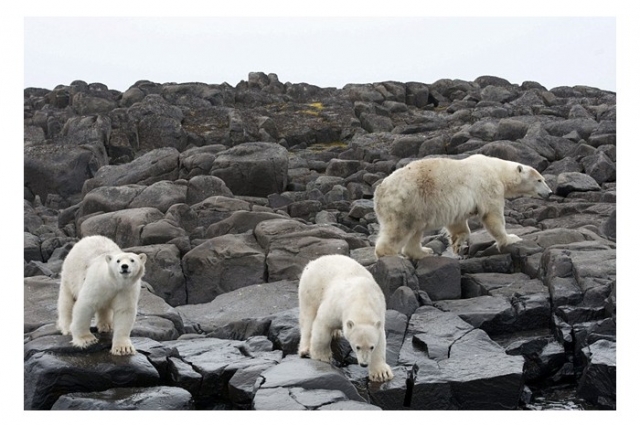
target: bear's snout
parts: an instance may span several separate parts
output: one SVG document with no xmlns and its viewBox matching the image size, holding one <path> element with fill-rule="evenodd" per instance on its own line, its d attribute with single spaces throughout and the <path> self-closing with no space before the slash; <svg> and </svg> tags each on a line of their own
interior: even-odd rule
<svg viewBox="0 0 640 426">
<path fill-rule="evenodd" d="M 121 273 L 129 273 L 129 265 L 127 264 L 122 264 L 121 267 Z"/>
<path fill-rule="evenodd" d="M 539 194 L 543 197 L 541 198 L 547 199 L 549 198 L 552 193 L 553 195 L 553 191 L 549 190 L 541 194 Z"/>
<path fill-rule="evenodd" d="M 361 367 L 365 367 L 365 369 L 368 365 L 367 363 L 361 363 L 359 364 Z"/>
</svg>

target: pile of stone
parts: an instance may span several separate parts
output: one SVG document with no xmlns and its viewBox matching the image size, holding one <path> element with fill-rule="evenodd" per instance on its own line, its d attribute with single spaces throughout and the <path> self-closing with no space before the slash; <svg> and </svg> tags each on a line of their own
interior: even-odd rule
<svg viewBox="0 0 640 426">
<path fill-rule="evenodd" d="M 573 388 L 580 408 L 616 408 L 616 93 L 583 86 L 546 88 L 532 81 L 516 85 L 498 77 L 482 76 L 471 82 L 445 79 L 429 84 L 392 82 L 348 85 L 341 89 L 280 82 L 275 74 L 253 73 L 235 87 L 225 84 L 137 82 L 123 94 L 98 83 L 78 81 L 49 90 L 30 88 L 24 91 L 24 257 L 25 409 L 295 409 L 308 410 L 379 409 L 527 409 L 538 393 L 560 386 Z M 478 153 L 532 165 L 543 174 L 555 194 L 548 200 L 521 198 L 506 202 L 507 230 L 524 240 L 499 252 L 476 218 L 470 221 L 472 236 L 461 258 L 453 254 L 443 233 L 426 234 L 423 242 L 439 255 L 414 262 L 398 256 L 376 259 L 373 248 L 378 229 L 372 201 L 374 188 L 394 170 L 427 155 L 461 158 Z M 348 254 L 370 270 L 387 298 L 387 359 L 396 377 L 384 384 L 370 383 L 344 340 L 334 341 L 334 365 L 298 358 L 297 281 L 306 262 L 325 254 Z M 106 235 L 128 251 L 147 254 L 149 258 L 133 340 L 139 354 L 126 358 L 109 355 L 110 335 L 100 335 L 100 344 L 80 351 L 54 329 L 61 263 L 76 240 L 90 234 Z"/>
</svg>

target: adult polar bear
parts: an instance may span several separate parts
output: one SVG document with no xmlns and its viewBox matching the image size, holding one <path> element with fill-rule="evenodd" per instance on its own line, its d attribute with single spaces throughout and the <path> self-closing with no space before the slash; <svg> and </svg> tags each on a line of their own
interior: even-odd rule
<svg viewBox="0 0 640 426">
<path fill-rule="evenodd" d="M 104 236 L 90 236 L 82 239 L 75 244 L 63 262 L 58 303 L 58 319 L 57 326 L 63 335 L 72 334 L 72 345 L 83 348 L 91 345 L 99 341 L 90 331 L 91 320 L 96 314 L 98 332 L 113 332 L 111 353 L 115 355 L 127 355 L 137 353 L 130 339 L 130 335 L 137 312 L 137 306 L 141 285 L 141 279 L 145 271 L 146 254 L 124 253 L 116 243 Z"/>
<path fill-rule="evenodd" d="M 522 196 L 536 196 L 547 198 L 552 192 L 541 175 L 534 168 L 518 163 L 477 154 L 460 160 L 445 158 L 430 158 L 414 161 L 392 173 L 376 188 L 374 196 L 374 207 L 380 227 L 375 249 L 376 257 L 395 255 L 400 252 L 411 259 L 419 259 L 432 254 L 432 249 L 421 247 L 422 232 L 446 227 L 451 239 L 453 251 L 458 254 L 463 243 L 468 239 L 470 232 L 467 219 L 474 215 L 478 215 L 487 231 L 496 240 L 498 249 L 521 240 L 518 236 L 506 233 L 504 215 L 504 199 Z"/>
<path fill-rule="evenodd" d="M 386 310 L 385 299 L 382 291 L 371 274 L 355 260 L 343 255 L 326 255 L 308 263 L 301 275 L 299 287 L 299 316 L 301 336 L 298 355 L 330 363 L 332 335 L 341 330 L 344 336 L 349 342 L 360 366 L 369 368 L 369 380 L 382 382 L 393 379 L 393 374 L 386 360 L 385 316 Z"/>
</svg>

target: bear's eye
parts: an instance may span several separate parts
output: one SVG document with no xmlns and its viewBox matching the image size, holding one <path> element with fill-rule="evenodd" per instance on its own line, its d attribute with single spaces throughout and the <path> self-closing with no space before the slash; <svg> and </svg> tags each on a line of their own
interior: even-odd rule
<svg viewBox="0 0 640 426">
<path fill-rule="evenodd" d="M 117 260 L 118 265 L 120 262 L 120 260 Z"/>
<path fill-rule="evenodd" d="M 371 345 L 370 350 L 374 350 L 374 346 L 372 346 Z"/>
<path fill-rule="evenodd" d="M 538 183 L 539 181 L 541 184 L 542 180 L 543 179 L 538 179 Z"/>
<path fill-rule="evenodd" d="M 360 350 L 362 348 L 360 346 L 356 346 L 356 350 Z"/>
</svg>

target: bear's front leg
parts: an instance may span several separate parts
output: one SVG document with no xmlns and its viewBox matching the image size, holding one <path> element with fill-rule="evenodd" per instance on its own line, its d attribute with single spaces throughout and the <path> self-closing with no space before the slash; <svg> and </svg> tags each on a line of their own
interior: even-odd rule
<svg viewBox="0 0 640 426">
<path fill-rule="evenodd" d="M 98 340 L 90 331 L 91 320 L 95 312 L 89 305 L 85 303 L 83 299 L 79 298 L 74 305 L 72 315 L 72 321 L 70 327 L 70 332 L 72 336 L 72 344 L 77 347 L 81 348 L 85 348 L 98 342 Z"/>
<path fill-rule="evenodd" d="M 322 324 L 316 319 L 312 326 L 310 350 L 310 357 L 313 359 L 329 363 L 331 362 L 331 346 L 332 330 L 328 327 Z"/>
<path fill-rule="evenodd" d="M 394 376 L 390 367 L 386 362 L 386 339 L 384 330 L 382 329 L 378 345 L 375 348 L 371 356 L 371 361 L 369 367 L 369 380 L 376 382 L 382 382 L 391 380 Z"/>
<path fill-rule="evenodd" d="M 508 234 L 506 233 L 504 217 L 501 213 L 488 213 L 482 219 L 483 225 L 491 236 L 495 239 L 497 247 L 500 251 L 504 247 L 518 242 L 523 240 L 515 234 Z"/>
<path fill-rule="evenodd" d="M 97 311 L 97 326 L 98 332 L 103 333 L 107 333 L 112 331 L 113 312 L 110 307 L 106 307 Z"/>
<path fill-rule="evenodd" d="M 136 306 L 127 301 L 128 303 L 121 307 L 114 309 L 113 316 L 113 337 L 112 346 L 110 352 L 114 355 L 132 355 L 137 352 L 132 343 L 130 338 L 130 334 L 133 327 L 137 311 Z"/>
</svg>

